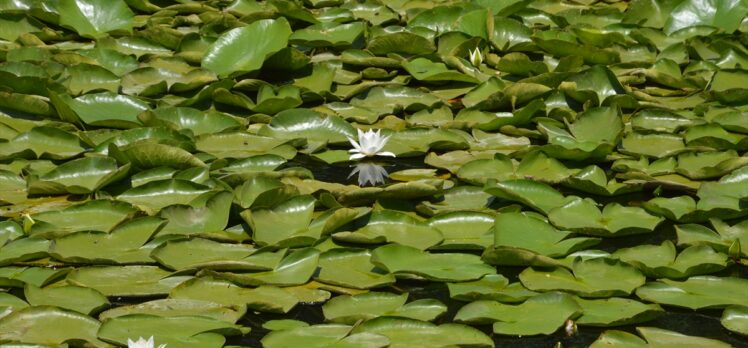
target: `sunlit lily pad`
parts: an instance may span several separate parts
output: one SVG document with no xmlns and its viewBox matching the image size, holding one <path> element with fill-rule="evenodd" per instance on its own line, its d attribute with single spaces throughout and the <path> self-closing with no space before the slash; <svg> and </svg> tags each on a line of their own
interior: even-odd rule
<svg viewBox="0 0 748 348">
<path fill-rule="evenodd" d="M 508 335 L 527 335 L 550 334 L 557 330 L 568 319 L 577 317 L 581 312 L 582 308 L 575 302 L 573 297 L 567 294 L 552 292 L 535 296 L 518 305 L 508 305 L 493 301 L 476 301 L 462 307 L 455 316 L 455 321 L 471 323 L 493 323 L 493 332 Z"/>
<path fill-rule="evenodd" d="M 745 293 L 748 283 L 745 279 L 730 277 L 696 276 L 683 281 L 678 281 L 663 279 L 656 282 L 650 282 L 636 290 L 637 296 L 648 301 L 664 304 L 694 309 L 707 308 L 719 308 L 731 305 L 741 305 L 745 306 L 748 302 L 745 297 L 738 294 Z"/>
<path fill-rule="evenodd" d="M 411 247 L 395 244 L 391 244 L 375 249 L 372 253 L 372 263 L 392 273 L 403 275 L 413 275 L 436 281 L 461 281 L 474 280 L 488 274 L 495 274 L 495 269 L 483 263 L 478 256 L 466 254 L 450 253 L 440 254 L 430 253 Z"/>
<path fill-rule="evenodd" d="M 692 275 L 709 274 L 720 270 L 726 267 L 727 255 L 716 252 L 708 246 L 694 246 L 687 248 L 676 255 L 676 249 L 672 242 L 666 241 L 659 246 L 651 245 L 642 245 L 630 248 L 624 248 L 618 250 L 610 256 L 616 258 L 635 266 L 648 276 L 654 278 L 685 278 Z"/>
<path fill-rule="evenodd" d="M 400 346 L 425 345 L 433 347 L 443 347 L 452 345 L 456 343 L 470 345 L 476 347 L 493 347 L 493 343 L 490 338 L 478 330 L 469 326 L 457 324 L 448 324 L 438 325 L 412 319 L 407 319 L 388 317 L 380 317 L 364 323 L 353 330 L 354 333 L 368 333 L 382 335 L 390 339 L 391 346 Z"/>
<path fill-rule="evenodd" d="M 37 307 L 30 307 L 16 311 L 0 319 L 0 323 L 4 329 L 0 336 L 0 341 L 35 343 L 42 345 L 58 346 L 69 340 L 80 340 L 97 347 L 107 347 L 108 345 L 97 338 L 100 322 L 94 318 L 75 312 L 48 306 L 39 306 Z"/>
<path fill-rule="evenodd" d="M 163 317 L 145 314 L 131 314 L 122 316 L 110 318 L 102 323 L 97 335 L 102 339 L 120 344 L 127 344 L 127 339 L 133 336 L 144 337 L 158 336 L 157 343 L 185 347 L 222 347 L 225 340 L 224 335 L 239 335 L 244 331 L 241 327 L 208 317 L 200 316 L 185 316 Z"/>
<path fill-rule="evenodd" d="M 559 290 L 564 290 L 572 292 L 584 297 L 606 297 L 618 295 L 628 295 L 645 283 L 646 279 L 637 269 L 621 262 L 604 258 L 597 258 L 587 260 L 577 259 L 572 263 L 571 271 L 561 267 L 548 271 L 531 268 L 524 270 L 519 276 L 523 285 L 532 290 L 538 291 Z"/>
<path fill-rule="evenodd" d="M 368 348 L 376 348 L 388 346 L 390 340 L 385 336 L 377 334 L 363 333 L 351 333 L 352 327 L 347 325 L 335 324 L 323 324 L 311 326 L 299 327 L 289 329 L 273 331 L 262 339 L 263 346 L 268 348 L 277 347 L 283 347 L 301 345 L 308 347 L 348 347 L 352 346 Z"/>
<path fill-rule="evenodd" d="M 608 347 L 640 347 L 663 346 L 686 346 L 718 348 L 725 348 L 730 346 L 730 345 L 720 341 L 703 337 L 684 335 L 677 332 L 651 327 L 637 327 L 637 330 L 643 339 L 631 333 L 615 330 L 605 331 L 596 341 L 592 343 L 591 347 L 595 348 Z"/>
<path fill-rule="evenodd" d="M 650 215 L 644 209 L 636 207 L 626 207 L 616 203 L 608 204 L 600 211 L 594 202 L 589 199 L 583 199 L 576 197 L 567 197 L 568 203 L 553 209 L 548 214 L 549 220 L 558 227 L 585 234 L 608 236 L 617 236 L 651 232 L 665 219 Z"/>
<path fill-rule="evenodd" d="M 485 261 L 492 264 L 506 265 L 552 266 L 557 264 L 552 258 L 565 256 L 575 251 L 597 244 L 600 239 L 579 237 L 573 238 L 568 238 L 571 233 L 558 230 L 546 222 L 528 214 L 516 213 L 504 213 L 495 218 L 493 247 L 486 250 L 482 256 Z"/>
<path fill-rule="evenodd" d="M 722 325 L 729 330 L 739 333 L 743 335 L 748 335 L 748 306 L 737 306 L 733 306 L 727 307 L 723 313 L 721 320 Z"/>
<path fill-rule="evenodd" d="M 172 276 L 166 271 L 154 266 L 128 266 L 124 267 L 110 266 L 94 266 L 78 268 L 69 273 L 66 280 L 72 284 L 92 288 L 107 296 L 150 296 L 167 294 L 171 289 L 180 283 L 193 277 L 190 276 Z"/>
<path fill-rule="evenodd" d="M 398 295 L 394 294 L 377 292 L 370 292 L 368 293 L 352 296 L 339 296 L 327 302 L 323 307 L 323 313 L 328 321 L 347 324 L 353 324 L 360 320 L 366 320 L 375 318 L 381 316 L 395 316 L 416 319 L 425 321 L 429 321 L 446 312 L 446 306 L 437 300 L 428 299 L 412 301 L 406 304 L 407 294 Z"/>
</svg>

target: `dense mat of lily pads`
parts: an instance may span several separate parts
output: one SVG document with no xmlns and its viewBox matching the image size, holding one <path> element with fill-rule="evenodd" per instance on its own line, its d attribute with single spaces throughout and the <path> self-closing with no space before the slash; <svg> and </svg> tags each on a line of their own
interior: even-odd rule
<svg viewBox="0 0 748 348">
<path fill-rule="evenodd" d="M 252 346 L 279 347 L 493 347 L 508 338 L 548 336 L 553 343 L 594 331 L 592 347 L 737 346 L 748 340 L 748 69 L 748 3 L 742 0 L 298 0 L 29 0 L 0 2 L 0 347 L 124 347 L 202 348 Z M 657 326 L 670 312 L 689 313 L 722 324 L 719 333 Z M 448 295 L 441 297 L 413 293 L 423 287 Z"/>
</svg>

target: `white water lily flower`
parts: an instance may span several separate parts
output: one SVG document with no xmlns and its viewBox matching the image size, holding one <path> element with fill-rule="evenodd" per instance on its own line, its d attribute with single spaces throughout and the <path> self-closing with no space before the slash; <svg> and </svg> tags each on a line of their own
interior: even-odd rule
<svg viewBox="0 0 748 348">
<path fill-rule="evenodd" d="M 363 162 L 362 163 L 358 163 L 348 177 L 349 178 L 358 173 L 358 182 L 359 186 L 364 186 L 368 183 L 374 186 L 385 182 L 385 178 L 387 178 L 388 174 L 385 168 L 379 165 L 373 163 Z"/>
<path fill-rule="evenodd" d="M 357 128 L 358 136 L 358 142 L 350 138 L 347 138 L 354 148 L 349 150 L 351 154 L 348 160 L 360 159 L 365 157 L 380 156 L 385 156 L 396 157 L 394 153 L 381 151 L 387 142 L 389 138 L 381 135 L 379 129 L 375 132 L 371 130 L 364 132 Z"/>
<path fill-rule="evenodd" d="M 475 48 L 475 50 L 470 50 L 469 53 L 470 61 L 473 66 L 477 67 L 481 65 L 483 61 L 483 57 L 482 54 L 478 48 Z"/>
<path fill-rule="evenodd" d="M 133 341 L 130 339 L 127 340 L 128 348 L 154 348 L 154 337 L 152 336 L 146 341 L 143 337 L 139 337 L 138 341 Z M 167 344 L 162 344 L 157 347 L 160 348 L 165 348 Z"/>
</svg>

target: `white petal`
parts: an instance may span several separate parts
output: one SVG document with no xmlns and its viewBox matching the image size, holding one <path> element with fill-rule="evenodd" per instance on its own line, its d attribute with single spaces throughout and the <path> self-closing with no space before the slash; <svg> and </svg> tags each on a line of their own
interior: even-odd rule
<svg viewBox="0 0 748 348">
<path fill-rule="evenodd" d="M 359 144 L 354 140 L 352 138 L 348 138 L 349 141 L 354 148 L 359 149 L 361 148 Z"/>
<path fill-rule="evenodd" d="M 390 152 L 379 152 L 375 155 L 381 156 L 396 157 L 396 155 L 394 153 Z"/>
<path fill-rule="evenodd" d="M 360 159 L 366 157 L 365 155 L 358 153 L 359 154 L 354 154 L 350 155 L 349 160 Z"/>
</svg>

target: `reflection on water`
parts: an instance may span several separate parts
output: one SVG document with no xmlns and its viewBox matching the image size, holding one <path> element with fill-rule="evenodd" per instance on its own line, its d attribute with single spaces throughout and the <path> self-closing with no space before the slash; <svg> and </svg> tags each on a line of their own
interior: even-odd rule
<svg viewBox="0 0 748 348">
<path fill-rule="evenodd" d="M 375 186 L 385 183 L 388 173 L 386 169 L 382 166 L 378 164 L 371 162 L 360 162 L 356 164 L 356 165 L 347 178 L 350 178 L 358 173 L 358 186 L 365 186 L 368 184 Z"/>
</svg>

